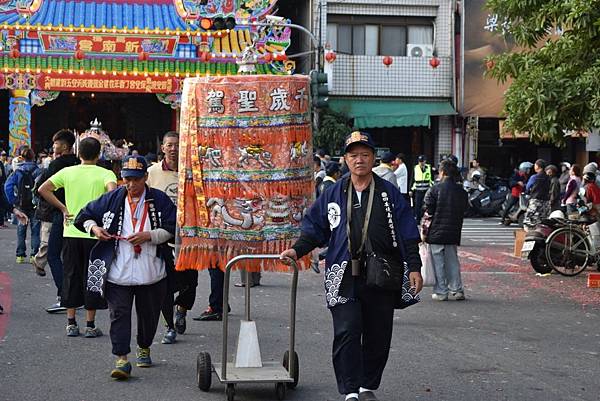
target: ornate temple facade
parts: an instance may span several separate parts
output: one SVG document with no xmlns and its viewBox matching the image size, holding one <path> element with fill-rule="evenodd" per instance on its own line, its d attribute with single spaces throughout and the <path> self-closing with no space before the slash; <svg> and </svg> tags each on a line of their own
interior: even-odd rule
<svg viewBox="0 0 600 401">
<path fill-rule="evenodd" d="M 267 24 L 267 18 L 273 11 L 278 0 L 99 0 L 10 0 L 0 2 L 0 89 L 9 89 L 9 144 L 12 153 L 23 144 L 31 145 L 31 110 L 57 98 L 61 92 L 102 92 L 155 94 L 159 100 L 175 109 L 179 107 L 183 80 L 187 77 L 236 75 L 243 72 L 244 61 L 250 57 L 255 66 L 252 72 L 259 74 L 292 74 L 295 64 L 287 58 L 286 51 L 290 44 L 290 29 L 276 22 Z"/>
</svg>

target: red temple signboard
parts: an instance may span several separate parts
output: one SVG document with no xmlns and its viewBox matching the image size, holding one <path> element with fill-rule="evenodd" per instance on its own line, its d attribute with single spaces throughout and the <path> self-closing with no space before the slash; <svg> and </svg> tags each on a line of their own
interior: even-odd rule
<svg viewBox="0 0 600 401">
<path fill-rule="evenodd" d="M 156 56 L 172 57 L 174 53 L 179 40 L 179 36 L 166 37 L 163 35 L 122 35 L 98 33 L 72 33 L 40 32 L 39 37 L 45 53 L 70 53 L 80 50 L 90 54 L 103 55 L 111 55 L 136 54 L 143 52 Z"/>
</svg>

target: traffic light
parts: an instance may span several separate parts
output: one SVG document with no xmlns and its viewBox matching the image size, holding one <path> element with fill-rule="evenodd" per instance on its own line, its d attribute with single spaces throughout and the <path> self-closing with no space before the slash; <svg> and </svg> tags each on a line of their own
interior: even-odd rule
<svg viewBox="0 0 600 401">
<path fill-rule="evenodd" d="M 213 19 L 207 18 L 202 18 L 200 22 L 200 27 L 206 31 L 216 30 L 217 31 L 227 29 L 233 30 L 236 26 L 236 21 L 234 17 L 229 17 L 225 18 L 221 17 L 218 17 Z"/>
<path fill-rule="evenodd" d="M 319 109 L 328 107 L 328 96 L 329 92 L 327 84 L 328 80 L 328 77 L 326 73 L 314 70 L 310 72 L 311 84 L 312 106 Z"/>
</svg>

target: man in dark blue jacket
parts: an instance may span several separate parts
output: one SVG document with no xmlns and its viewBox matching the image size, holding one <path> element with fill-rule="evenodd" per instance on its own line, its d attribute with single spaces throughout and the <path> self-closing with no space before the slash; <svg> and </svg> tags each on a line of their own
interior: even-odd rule
<svg viewBox="0 0 600 401">
<path fill-rule="evenodd" d="M 550 178 L 545 172 L 546 162 L 542 159 L 537 159 L 534 165 L 534 170 L 536 174 L 532 175 L 529 179 L 526 186 L 526 191 L 530 196 L 528 207 L 524 219 L 524 226 L 525 230 L 531 230 L 545 218 L 550 214 Z"/>
<path fill-rule="evenodd" d="M 456 182 L 457 167 L 453 162 L 446 160 L 441 162 L 439 170 L 441 178 L 439 183 L 430 189 L 425 196 L 425 210 L 431 221 L 425 240 L 429 244 L 433 260 L 436 282 L 432 299 L 440 301 L 447 301 L 449 292 L 454 295 L 456 300 L 464 300 L 465 296 L 460 273 L 460 265 L 457 253 L 457 247 L 460 243 L 464 212 L 467 206 L 467 195 L 462 186 Z"/>
<path fill-rule="evenodd" d="M 419 232 L 411 209 L 395 186 L 372 173 L 375 157 L 375 148 L 369 134 L 362 132 L 354 132 L 346 138 L 345 161 L 351 173 L 339 180 L 319 197 L 310 209 L 302 222 L 301 236 L 291 249 L 284 251 L 281 256 L 282 260 L 298 258 L 308 254 L 312 249 L 328 245 L 325 278 L 326 301 L 332 315 L 334 328 L 333 361 L 339 392 L 350 401 L 372 401 L 377 399 L 373 393 L 379 386 L 389 353 L 393 324 L 394 309 L 401 306 L 400 292 L 367 286 L 365 258 L 367 252 L 362 246 L 363 228 L 366 224 L 366 242 L 377 255 L 384 254 L 401 265 L 406 262 L 413 293 L 418 293 L 422 287 L 421 264 L 418 252 Z M 350 225 L 347 218 L 348 196 L 352 196 Z M 368 206 L 372 202 L 370 219 L 366 219 Z"/>
<path fill-rule="evenodd" d="M 35 162 L 35 155 L 32 149 L 24 146 L 21 150 L 20 155 L 24 160 L 15 171 L 14 173 L 9 176 L 4 186 L 5 194 L 10 205 L 17 208 L 27 215 L 28 219 L 28 224 L 23 224 L 19 223 L 17 229 L 17 238 L 16 263 L 26 263 L 26 241 L 27 227 L 30 226 L 31 238 L 31 260 L 38 251 L 40 244 L 40 223 L 34 215 L 33 192 L 33 187 L 24 189 L 32 192 L 28 194 L 20 194 L 18 190 L 23 179 L 27 174 L 33 181 L 40 174 L 40 170 Z M 20 204 L 22 199 L 29 199 L 26 203 Z"/>
</svg>

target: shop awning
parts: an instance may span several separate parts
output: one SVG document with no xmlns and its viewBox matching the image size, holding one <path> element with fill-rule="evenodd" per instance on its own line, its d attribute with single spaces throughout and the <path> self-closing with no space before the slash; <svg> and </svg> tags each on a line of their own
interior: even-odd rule
<svg viewBox="0 0 600 401">
<path fill-rule="evenodd" d="M 354 119 L 354 127 L 358 129 L 375 128 L 405 127 L 410 126 L 430 126 L 430 116 L 454 115 L 457 113 L 448 101 L 414 101 L 379 99 L 368 99 L 329 98 L 329 102 L 330 108 L 334 111 L 345 114 L 349 117 Z"/>
</svg>

